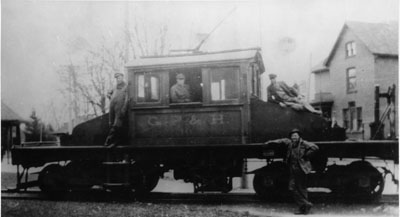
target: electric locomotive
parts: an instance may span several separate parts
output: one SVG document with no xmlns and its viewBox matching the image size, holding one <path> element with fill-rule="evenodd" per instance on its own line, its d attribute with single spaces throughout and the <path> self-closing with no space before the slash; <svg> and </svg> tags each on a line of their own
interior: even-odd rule
<svg viewBox="0 0 400 217">
<path fill-rule="evenodd" d="M 344 129 L 332 129 L 330 122 L 321 116 L 304 111 L 297 111 L 261 99 L 261 75 L 266 71 L 259 48 L 241 50 L 149 57 L 136 60 L 126 66 L 128 81 L 129 108 L 126 120 L 127 127 L 121 143 L 111 149 L 103 146 L 109 130 L 107 114 L 77 125 L 70 136 L 62 140 L 61 146 L 15 146 L 12 150 L 12 163 L 24 167 L 22 174 L 18 174 L 17 189 L 36 185 L 49 194 L 65 192 L 76 189 L 88 188 L 99 185 L 107 189 L 133 191 L 142 195 L 154 189 L 165 172 L 173 170 L 174 178 L 193 183 L 195 192 L 205 192 L 209 191 L 228 192 L 232 190 L 232 179 L 251 173 L 255 174 L 253 183 L 256 193 L 263 197 L 274 197 L 286 190 L 288 178 L 286 165 L 282 161 L 286 149 L 275 144 L 265 145 L 264 141 L 285 137 L 291 129 L 296 128 L 302 130 L 304 139 L 317 142 L 321 149 L 319 157 L 313 160 L 317 173 L 310 179 L 313 186 L 321 186 L 340 191 L 354 191 L 375 198 L 380 195 L 383 189 L 383 175 L 367 161 L 358 161 L 351 165 L 342 167 L 327 165 L 327 158 L 332 157 L 347 157 L 364 159 L 369 156 L 385 159 L 397 159 L 398 142 L 380 142 L 360 143 L 344 142 Z M 172 102 L 169 89 L 175 84 L 176 74 L 184 74 L 185 84 L 190 87 L 191 100 L 186 102 Z M 46 165 L 40 173 L 38 180 L 33 182 L 22 182 L 22 175 L 28 175 L 28 168 Z M 264 159 L 267 165 L 254 171 L 246 171 L 246 160 L 251 158 Z"/>
</svg>

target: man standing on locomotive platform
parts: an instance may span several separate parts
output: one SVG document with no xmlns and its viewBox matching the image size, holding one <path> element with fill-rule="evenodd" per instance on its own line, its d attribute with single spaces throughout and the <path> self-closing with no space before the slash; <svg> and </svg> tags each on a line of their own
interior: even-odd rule
<svg viewBox="0 0 400 217">
<path fill-rule="evenodd" d="M 110 130 L 104 146 L 112 147 L 116 146 L 120 141 L 122 134 L 127 111 L 128 101 L 127 86 L 128 86 L 124 80 L 123 74 L 118 72 L 114 76 L 116 80 L 116 87 L 110 91 L 109 91 L 107 96 L 110 100 L 109 113 L 109 122 Z"/>
<path fill-rule="evenodd" d="M 312 202 L 308 201 L 307 182 L 307 174 L 311 173 L 312 167 L 310 160 L 310 158 L 319 150 L 318 146 L 313 143 L 305 141 L 301 137 L 301 132 L 297 129 L 293 129 L 289 135 L 290 140 L 286 138 L 269 141 L 268 140 L 265 144 L 273 143 L 284 144 L 287 146 L 287 151 L 285 161 L 288 165 L 290 174 L 289 183 L 289 189 L 292 193 L 295 201 L 299 206 L 299 210 L 294 214 L 308 214 L 312 206 Z"/>
</svg>

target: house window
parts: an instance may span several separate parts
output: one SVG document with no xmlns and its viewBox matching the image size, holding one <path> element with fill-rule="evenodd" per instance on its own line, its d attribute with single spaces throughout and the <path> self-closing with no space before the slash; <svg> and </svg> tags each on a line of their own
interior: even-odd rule
<svg viewBox="0 0 400 217">
<path fill-rule="evenodd" d="M 348 108 L 343 109 L 343 125 L 347 130 L 352 132 L 357 131 L 362 131 L 363 127 L 362 114 L 362 108 L 360 107 L 356 107 L 355 102 L 349 102 L 348 107 Z"/>
<path fill-rule="evenodd" d="M 355 56 L 356 54 L 356 45 L 354 41 L 346 43 L 346 57 L 348 57 Z"/>
<path fill-rule="evenodd" d="M 363 130 L 362 117 L 362 109 L 361 107 L 357 107 L 357 130 L 359 131 Z"/>
<path fill-rule="evenodd" d="M 160 100 L 160 81 L 159 74 L 147 73 L 141 73 L 137 75 L 137 102 L 141 103 L 146 102 L 159 102 Z"/>
<path fill-rule="evenodd" d="M 347 93 L 351 93 L 356 92 L 356 69 L 354 68 L 350 68 L 348 69 L 347 70 L 346 76 L 347 82 Z"/>
<path fill-rule="evenodd" d="M 349 129 L 350 128 L 349 121 L 349 109 L 345 108 L 347 109 L 343 109 L 343 125 L 345 129 Z"/>
</svg>

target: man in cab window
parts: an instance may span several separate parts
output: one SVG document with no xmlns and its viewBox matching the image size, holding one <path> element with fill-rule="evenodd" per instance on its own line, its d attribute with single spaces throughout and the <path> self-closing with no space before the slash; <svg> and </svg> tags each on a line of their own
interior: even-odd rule
<svg viewBox="0 0 400 217">
<path fill-rule="evenodd" d="M 191 96 L 190 89 L 189 85 L 185 84 L 185 76 L 181 73 L 180 73 L 176 75 L 176 77 L 177 83 L 172 86 L 170 90 L 170 95 L 172 104 L 173 103 L 181 103 L 190 102 L 192 101 Z"/>
</svg>

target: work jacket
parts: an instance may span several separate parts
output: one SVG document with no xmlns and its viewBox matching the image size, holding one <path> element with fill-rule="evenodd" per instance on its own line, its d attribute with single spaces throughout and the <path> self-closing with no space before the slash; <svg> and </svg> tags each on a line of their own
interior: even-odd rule
<svg viewBox="0 0 400 217">
<path fill-rule="evenodd" d="M 312 166 L 310 160 L 310 159 L 315 153 L 315 152 L 319 150 L 319 147 L 313 143 L 304 140 L 300 138 L 300 140 L 298 146 L 294 147 L 292 140 L 285 138 L 283 139 L 279 139 L 271 141 L 269 142 L 272 143 L 285 144 L 287 148 L 287 150 L 285 160 L 286 163 L 290 163 L 291 154 L 293 148 L 299 148 L 299 154 L 298 159 L 292 159 L 292 162 L 297 162 L 300 167 L 305 174 L 309 174 L 312 170 Z"/>
<path fill-rule="evenodd" d="M 296 101 L 294 98 L 298 97 L 298 92 L 295 88 L 291 87 L 284 82 L 283 81 L 279 81 L 274 84 L 271 83 L 267 88 L 267 91 L 268 101 L 277 103 L 282 102 L 287 102 Z"/>
<path fill-rule="evenodd" d="M 122 124 L 122 120 L 125 114 L 126 114 L 128 101 L 127 89 L 128 85 L 124 82 L 121 82 L 123 83 L 117 85 L 113 90 L 109 92 L 110 98 L 111 96 L 110 103 L 110 114 L 109 119 L 110 125 L 119 126 Z"/>
<path fill-rule="evenodd" d="M 172 86 L 170 90 L 171 100 L 173 103 L 177 103 L 190 102 L 191 100 L 190 89 L 188 85 L 187 84 L 179 85 L 181 84 L 176 84 Z"/>
</svg>

